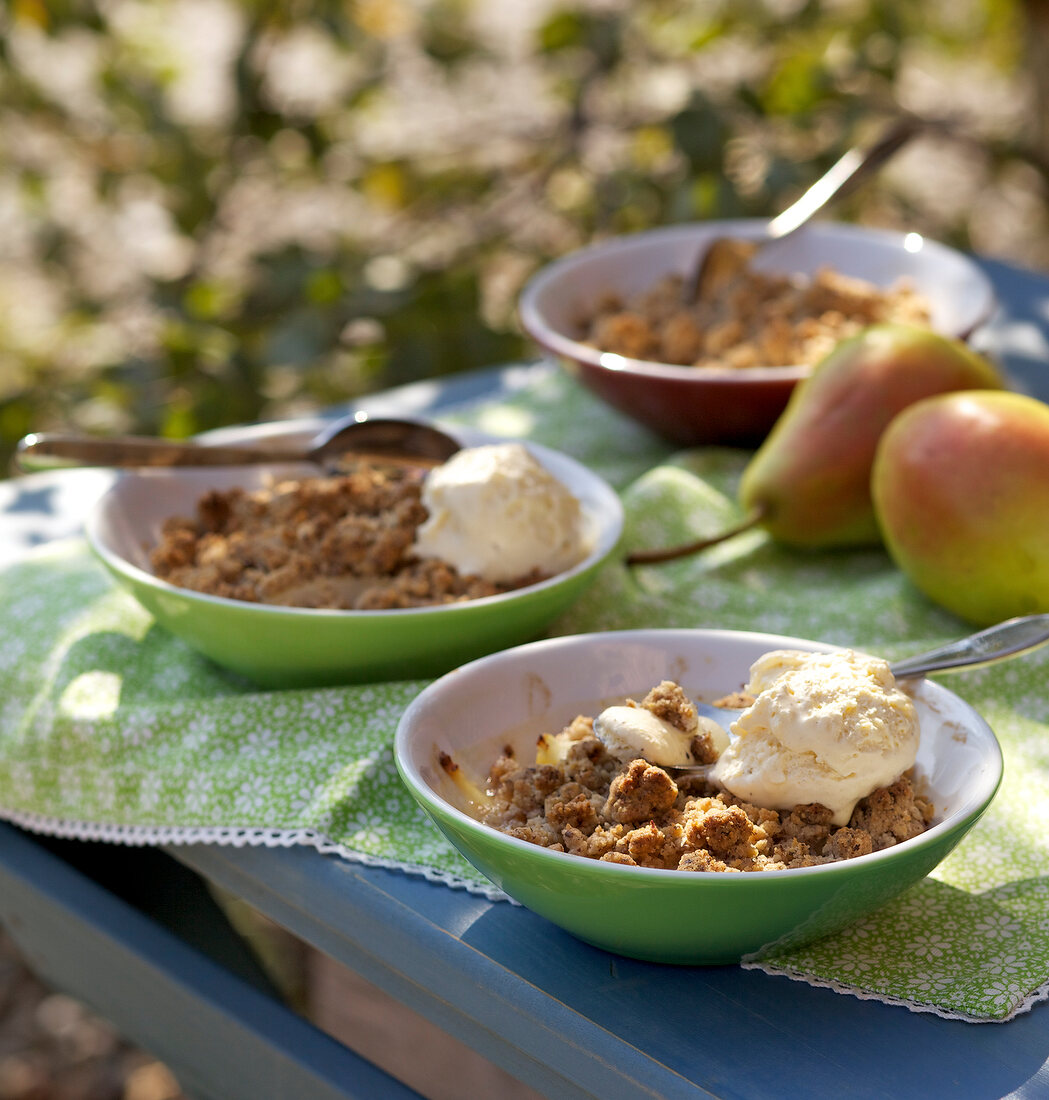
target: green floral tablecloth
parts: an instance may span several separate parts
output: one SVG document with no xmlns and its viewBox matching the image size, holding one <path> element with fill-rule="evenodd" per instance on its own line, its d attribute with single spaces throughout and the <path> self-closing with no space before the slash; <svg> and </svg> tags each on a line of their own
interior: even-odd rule
<svg viewBox="0 0 1049 1100">
<path fill-rule="evenodd" d="M 159 628 L 130 597 L 115 589 L 79 539 L 50 545 L 0 575 L 0 816 L 41 832 L 138 844 L 184 842 L 289 845 L 301 843 L 499 897 L 430 825 L 399 782 L 391 750 L 398 715 L 424 684 L 402 682 L 317 690 L 264 692 L 217 669 Z M 973 1021 L 1005 1021 L 1049 994 L 1049 648 L 1020 660 L 954 677 L 950 686 L 982 711 L 1002 741 L 1006 762 L 1004 786 L 986 816 L 934 875 L 882 910 L 839 935 L 749 966 L 850 993 Z M 659 626 L 708 626 L 790 633 L 900 657 L 965 633 L 964 624 L 926 603 L 878 551 L 815 555 L 788 552 L 753 532 L 691 559 L 632 571 L 613 563 L 551 633 Z M 719 530 L 738 513 L 732 496 L 747 454 L 715 447 L 672 455 L 650 436 L 604 408 L 560 374 L 549 374 L 500 402 L 477 407 L 460 420 L 496 433 L 536 439 L 582 458 L 620 489 L 628 513 L 628 545 L 663 544 Z"/>
</svg>

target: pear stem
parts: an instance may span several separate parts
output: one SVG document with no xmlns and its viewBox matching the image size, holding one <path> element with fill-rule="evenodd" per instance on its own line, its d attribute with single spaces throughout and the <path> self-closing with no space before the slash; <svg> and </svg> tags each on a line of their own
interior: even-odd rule
<svg viewBox="0 0 1049 1100">
<path fill-rule="evenodd" d="M 737 525 L 717 535 L 672 547 L 633 551 L 627 554 L 625 560 L 627 565 L 652 564 L 661 563 L 687 556 L 719 544 L 756 527 L 763 521 L 767 513 L 767 508 L 760 505 L 754 509 Z"/>
</svg>

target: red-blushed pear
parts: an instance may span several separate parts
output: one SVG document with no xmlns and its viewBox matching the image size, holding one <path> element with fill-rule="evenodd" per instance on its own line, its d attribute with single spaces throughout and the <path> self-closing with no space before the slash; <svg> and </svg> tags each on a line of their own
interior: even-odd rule
<svg viewBox="0 0 1049 1100">
<path fill-rule="evenodd" d="M 797 388 L 771 433 L 748 463 L 740 484 L 740 502 L 749 514 L 760 513 L 760 523 L 780 542 L 801 547 L 822 548 L 876 544 L 881 540 L 870 496 L 871 466 L 880 434 L 901 410 L 930 395 L 958 390 L 1003 388 L 1003 381 L 992 364 L 962 343 L 916 326 L 878 323 L 839 343 Z"/>
<path fill-rule="evenodd" d="M 979 627 L 1018 615 L 1049 611 L 1049 404 L 1018 393 L 974 391 L 940 396 L 919 402 L 899 415 L 889 426 L 878 447 L 872 472 L 872 495 L 886 547 L 901 570 L 930 599 Z"/>
<path fill-rule="evenodd" d="M 839 343 L 797 387 L 766 440 L 749 460 L 740 482 L 739 500 L 747 515 L 739 525 L 716 536 L 669 548 L 635 551 L 627 555 L 628 564 L 659 563 L 700 551 L 752 527 L 763 526 L 778 542 L 802 548 L 825 549 L 879 544 L 881 540 L 870 493 L 871 467 L 878 441 L 885 428 L 901 410 L 929 396 L 952 391 L 980 389 L 1001 390 L 1005 384 L 994 366 L 962 342 L 917 326 L 885 323 L 872 325 Z"/>
</svg>

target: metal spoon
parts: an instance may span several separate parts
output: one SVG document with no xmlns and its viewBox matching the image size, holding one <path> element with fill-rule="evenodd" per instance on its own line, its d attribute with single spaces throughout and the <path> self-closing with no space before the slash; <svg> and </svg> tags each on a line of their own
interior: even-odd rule
<svg viewBox="0 0 1049 1100">
<path fill-rule="evenodd" d="M 101 437 L 56 433 L 36 433 L 25 436 L 17 446 L 15 461 L 24 471 L 73 466 L 159 467 L 248 465 L 305 461 L 324 467 L 348 453 L 395 462 L 429 465 L 440 464 L 462 448 L 458 442 L 440 429 L 420 422 L 387 418 L 371 419 L 359 413 L 337 420 L 317 434 L 305 448 L 289 448 L 278 445 L 215 445 L 135 436 Z"/>
<path fill-rule="evenodd" d="M 971 635 L 920 654 L 893 663 L 889 666 L 897 680 L 921 679 L 929 673 L 978 667 L 1023 654 L 1049 642 L 1049 614 L 1036 614 L 1009 619 Z M 714 720 L 727 731 L 732 723 L 743 712 L 741 708 L 725 708 L 697 702 L 696 707 L 699 713 Z M 708 766 L 674 769 L 683 772 L 703 773 Z"/>
<path fill-rule="evenodd" d="M 732 281 L 760 249 L 791 234 L 804 225 L 833 199 L 871 174 L 917 133 L 929 126 L 929 122 L 908 116 L 893 124 L 880 139 L 866 149 L 854 148 L 847 152 L 793 204 L 767 224 L 763 236 L 756 239 L 721 237 L 712 240 L 689 275 L 683 280 L 682 297 L 687 306 L 715 294 L 723 286 Z"/>
</svg>

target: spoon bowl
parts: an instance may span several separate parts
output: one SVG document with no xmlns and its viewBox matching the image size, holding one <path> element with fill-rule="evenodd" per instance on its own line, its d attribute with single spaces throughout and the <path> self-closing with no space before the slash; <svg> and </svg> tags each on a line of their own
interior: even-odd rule
<svg viewBox="0 0 1049 1100">
<path fill-rule="evenodd" d="M 160 468 L 252 465 L 304 461 L 325 468 L 335 465 L 347 454 L 403 464 L 439 465 L 461 449 L 459 442 L 438 428 L 423 422 L 390 418 L 370 418 L 360 412 L 339 419 L 322 429 L 303 446 L 221 445 L 135 436 L 101 437 L 60 433 L 33 433 L 20 440 L 15 455 L 16 464 L 25 471 L 74 466 L 99 466 L 129 468 Z"/>
</svg>

